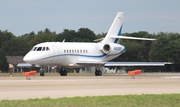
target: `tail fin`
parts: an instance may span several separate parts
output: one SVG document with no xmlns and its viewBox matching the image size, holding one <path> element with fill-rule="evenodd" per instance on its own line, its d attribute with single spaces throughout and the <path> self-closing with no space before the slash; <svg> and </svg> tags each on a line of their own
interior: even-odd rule
<svg viewBox="0 0 180 107">
<path fill-rule="evenodd" d="M 121 35 L 122 27 L 123 23 L 121 22 L 123 22 L 124 12 L 118 12 L 109 30 L 106 36 L 105 37 L 101 42 L 104 43 L 118 43 L 119 39 L 118 35 L 119 37 Z M 118 37 L 116 38 L 112 37 L 114 38 L 110 37 L 112 36 L 116 36 Z"/>
</svg>

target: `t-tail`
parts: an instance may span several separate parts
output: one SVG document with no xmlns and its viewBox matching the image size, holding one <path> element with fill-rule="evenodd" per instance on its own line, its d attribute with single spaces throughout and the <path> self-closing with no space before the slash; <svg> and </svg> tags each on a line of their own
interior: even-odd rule
<svg viewBox="0 0 180 107">
<path fill-rule="evenodd" d="M 128 39 L 143 40 L 155 40 L 157 39 L 147 38 L 141 38 L 135 37 L 123 36 L 121 35 L 123 23 L 124 16 L 124 12 L 118 12 L 109 30 L 107 34 L 103 40 L 100 42 L 105 44 L 108 43 L 119 43 L 120 38 L 123 39 Z"/>
<path fill-rule="evenodd" d="M 107 34 L 103 40 L 100 42 L 105 43 L 118 43 L 120 38 L 123 24 L 124 12 L 118 12 L 110 28 L 109 29 L 109 30 Z"/>
</svg>

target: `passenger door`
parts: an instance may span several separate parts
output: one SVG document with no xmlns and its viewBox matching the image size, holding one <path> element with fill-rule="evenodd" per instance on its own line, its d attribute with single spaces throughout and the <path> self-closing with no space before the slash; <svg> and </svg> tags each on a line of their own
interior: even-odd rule
<svg viewBox="0 0 180 107">
<path fill-rule="evenodd" d="M 59 53 L 60 55 L 58 47 L 54 45 L 55 46 L 52 46 L 54 53 L 52 60 L 52 64 L 57 64 L 57 63 L 59 59 Z"/>
</svg>

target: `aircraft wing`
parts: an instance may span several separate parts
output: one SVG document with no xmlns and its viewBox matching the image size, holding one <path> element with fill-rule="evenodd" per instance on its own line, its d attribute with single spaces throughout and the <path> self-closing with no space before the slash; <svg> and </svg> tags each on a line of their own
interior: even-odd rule
<svg viewBox="0 0 180 107">
<path fill-rule="evenodd" d="M 92 61 L 80 61 L 76 62 L 77 64 L 82 65 L 105 65 L 106 62 L 102 62 Z"/>
<path fill-rule="evenodd" d="M 166 64 L 173 64 L 169 62 L 106 62 L 105 66 L 164 66 Z"/>
<path fill-rule="evenodd" d="M 173 64 L 169 62 L 103 62 L 89 61 L 78 61 L 77 64 L 84 65 L 97 65 L 112 66 L 165 66 L 167 64 Z"/>
</svg>

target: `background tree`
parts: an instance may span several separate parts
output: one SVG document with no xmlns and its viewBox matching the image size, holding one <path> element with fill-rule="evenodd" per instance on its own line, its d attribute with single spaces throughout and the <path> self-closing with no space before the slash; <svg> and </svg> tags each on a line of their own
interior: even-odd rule
<svg viewBox="0 0 180 107">
<path fill-rule="evenodd" d="M 0 48 L 3 47 L 3 43 L 6 41 L 8 41 L 12 39 L 12 38 L 16 38 L 15 37 L 12 33 L 7 31 L 8 30 L 2 31 L 0 29 Z"/>
<path fill-rule="evenodd" d="M 22 42 L 23 43 L 25 48 L 24 47 L 22 51 L 24 51 L 21 53 L 24 53 L 23 56 L 30 50 L 32 50 L 30 49 L 34 46 L 29 42 L 32 41 L 32 38 L 33 40 L 36 35 L 33 30 L 32 32 L 25 34 L 19 37 L 19 38 Z"/>
<path fill-rule="evenodd" d="M 112 61 L 116 61 L 135 62 L 139 61 L 140 62 L 146 61 L 146 62 L 150 61 L 149 58 L 149 52 L 151 47 L 152 41 L 148 41 L 136 40 L 120 39 L 120 44 L 124 45 L 126 48 L 126 52 L 121 55 Z M 149 32 L 142 31 L 138 32 L 130 33 L 125 33 L 121 35 L 134 37 L 147 38 L 154 38 L 154 36 L 153 35 L 148 33 Z"/>
<path fill-rule="evenodd" d="M 66 42 L 75 42 L 75 41 L 72 41 L 73 38 L 77 37 L 77 34 L 75 30 L 64 29 L 64 31 L 62 33 L 60 33 L 57 35 L 56 41 L 62 42 L 64 39 Z M 76 42 L 77 42 L 77 41 Z"/>
<path fill-rule="evenodd" d="M 87 28 L 80 28 L 77 33 L 77 36 L 79 36 L 75 38 L 79 38 L 83 41 L 81 42 L 94 42 L 92 41 L 96 39 L 96 37 L 95 33 L 91 30 Z"/>
<path fill-rule="evenodd" d="M 107 33 L 103 33 L 103 31 L 100 35 L 100 33 L 96 35 L 96 39 L 104 38 L 105 37 Z"/>
<path fill-rule="evenodd" d="M 46 28 L 43 33 L 43 31 L 38 32 L 38 34 L 34 36 L 35 37 L 30 40 L 28 45 L 32 48 L 33 46 L 39 43 L 46 42 L 51 42 L 55 41 L 55 40 L 57 36 L 55 32 L 51 32 L 50 30 Z"/>
<path fill-rule="evenodd" d="M 157 35 L 159 35 L 157 41 L 153 42 L 152 47 L 150 51 L 150 60 L 152 61 L 167 62 L 171 62 L 175 65 L 173 66 L 172 67 L 172 71 L 175 71 L 175 67 L 180 65 L 180 41 L 179 43 L 180 39 L 180 35 L 177 33 L 164 33 L 162 32 Z"/>
<path fill-rule="evenodd" d="M 7 51 L 6 52 L 6 55 L 9 56 L 22 56 L 26 54 L 28 50 L 28 44 L 27 46 L 28 43 L 20 38 L 21 37 L 16 37 L 18 38 L 14 38 L 9 41 L 5 42 L 4 45 L 3 50 Z"/>
<path fill-rule="evenodd" d="M 127 40 L 129 41 L 123 42 L 122 46 L 123 44 L 126 48 L 126 49 L 125 53 L 124 53 L 112 61 L 127 62 L 134 62 L 147 61 L 145 57 L 146 57 L 144 53 L 145 53 L 147 52 L 143 51 L 145 47 L 139 43 L 135 42 L 131 42 L 131 40 Z"/>
<path fill-rule="evenodd" d="M 8 64 L 6 56 L 3 50 L 1 48 L 0 50 L 0 70 L 3 72 L 7 72 L 9 68 L 9 64 Z"/>
<path fill-rule="evenodd" d="M 60 42 L 64 40 L 67 42 L 93 42 L 91 41 L 95 40 L 96 36 L 94 32 L 87 28 L 80 28 L 77 32 L 74 30 L 70 30 L 66 29 L 65 28 L 63 32 L 57 35 L 56 41 L 60 41 Z"/>
</svg>

